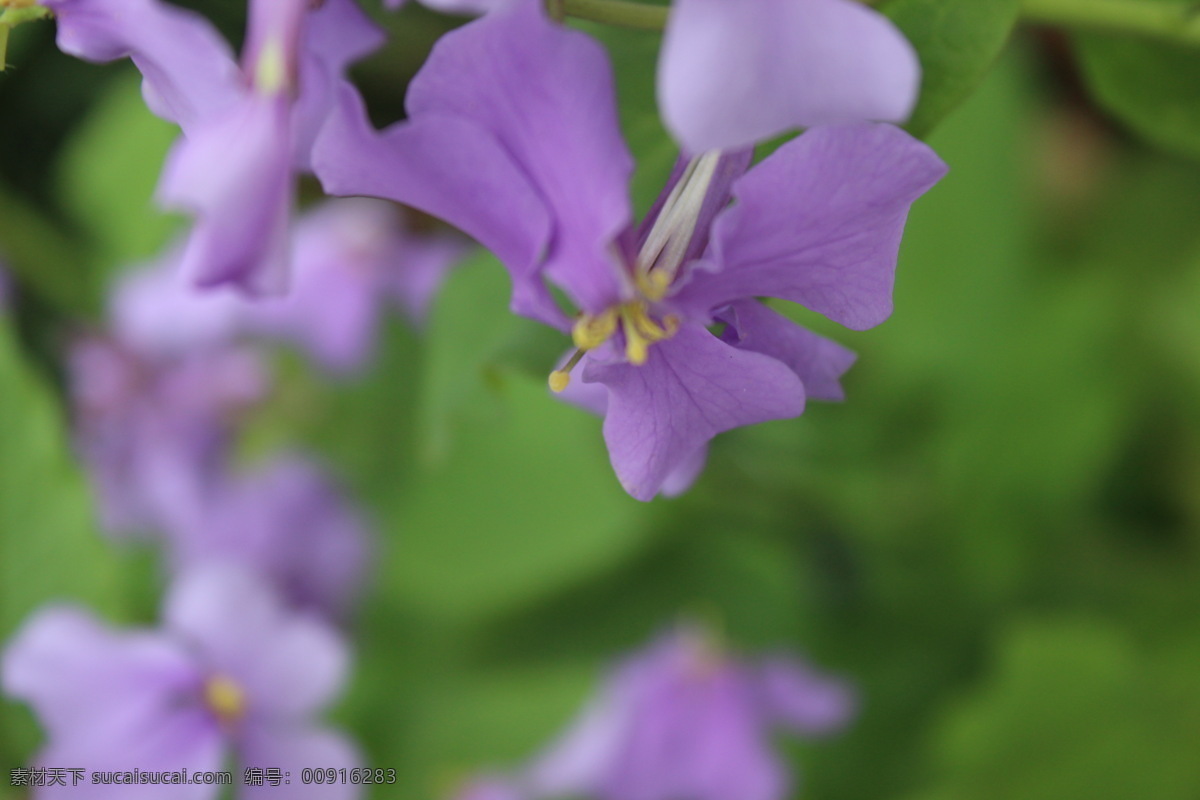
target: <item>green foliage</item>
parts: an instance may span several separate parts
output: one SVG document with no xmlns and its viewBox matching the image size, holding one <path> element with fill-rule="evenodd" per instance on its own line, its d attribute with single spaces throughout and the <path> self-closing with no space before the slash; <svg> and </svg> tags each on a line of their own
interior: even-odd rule
<svg viewBox="0 0 1200 800">
<path fill-rule="evenodd" d="M 1088 84 L 1098 103 L 1139 134 L 1154 144 L 1194 158 L 1200 158 L 1200 95 L 1196 88 L 1200 83 L 1200 48 L 1145 42 L 1134 38 L 1099 34 L 1077 34 L 1073 40 Z"/>
<path fill-rule="evenodd" d="M 1017 19 L 1020 0 L 891 0 L 879 6 L 907 37 L 917 51 L 922 67 L 922 83 L 919 101 L 906 127 L 916 136 L 925 137 L 979 85 L 1006 43 Z"/>
<path fill-rule="evenodd" d="M 122 75 L 108 84 L 85 123 L 73 131 L 58 162 L 57 180 L 63 205 L 87 238 L 87 265 L 101 287 L 114 272 L 134 261 L 150 258 L 159 252 L 178 225 L 174 218 L 164 215 L 152 200 L 167 149 L 179 134 L 177 127 L 152 115 L 142 99 L 140 75 L 129 64 Z"/>
</svg>

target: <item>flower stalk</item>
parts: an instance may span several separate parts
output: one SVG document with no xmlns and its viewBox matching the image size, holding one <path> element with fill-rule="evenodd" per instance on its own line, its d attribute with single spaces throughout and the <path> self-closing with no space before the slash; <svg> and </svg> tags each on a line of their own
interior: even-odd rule
<svg viewBox="0 0 1200 800">
<path fill-rule="evenodd" d="M 669 7 L 648 4 L 629 0 L 558 0 L 566 16 L 628 28 L 661 31 L 665 26 L 669 12 Z"/>
<path fill-rule="evenodd" d="M 1181 3 L 1164 0 L 1023 0 L 1021 13 L 1024 20 L 1028 22 L 1142 37 L 1184 45 L 1200 46 L 1200 2 Z"/>
</svg>

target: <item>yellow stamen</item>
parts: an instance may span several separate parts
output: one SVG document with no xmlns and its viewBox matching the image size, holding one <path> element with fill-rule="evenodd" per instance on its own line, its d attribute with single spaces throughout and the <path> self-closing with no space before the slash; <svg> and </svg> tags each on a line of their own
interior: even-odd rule
<svg viewBox="0 0 1200 800">
<path fill-rule="evenodd" d="M 283 45 L 276 37 L 267 40 L 259 54 L 255 70 L 255 88 L 265 94 L 273 94 L 286 87 L 288 80 L 286 59 Z"/>
<path fill-rule="evenodd" d="M 570 379 L 570 371 L 579 363 L 586 351 L 583 349 L 578 349 L 561 369 L 551 372 L 549 379 L 549 385 L 551 390 L 555 393 L 560 393 L 568 387 Z"/>
<path fill-rule="evenodd" d="M 238 720 L 246 711 L 246 701 L 244 693 L 238 685 L 227 677 L 216 675 L 206 681 L 204 689 L 204 698 L 207 705 L 216 716 L 223 722 L 232 722 Z"/>
<path fill-rule="evenodd" d="M 573 328 L 572 335 L 576 347 L 584 351 L 596 348 L 605 342 L 616 331 L 617 319 L 616 309 L 610 308 L 599 314 L 595 315 L 586 314 L 580 317 Z"/>
</svg>

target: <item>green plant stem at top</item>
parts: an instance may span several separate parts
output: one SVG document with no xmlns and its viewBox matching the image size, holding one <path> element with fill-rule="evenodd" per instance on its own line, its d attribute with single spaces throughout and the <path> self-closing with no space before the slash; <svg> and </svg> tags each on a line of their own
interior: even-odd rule
<svg viewBox="0 0 1200 800">
<path fill-rule="evenodd" d="M 567 16 L 623 27 L 647 30 L 662 30 L 666 23 L 670 7 L 653 5 L 629 0 L 561 0 L 562 6 Z"/>
<path fill-rule="evenodd" d="M 1021 17 L 1028 22 L 1148 38 L 1185 45 L 1200 46 L 1200 2 L 1172 2 L 1168 0 L 1022 0 Z"/>
<path fill-rule="evenodd" d="M 1021 17 L 1027 22 L 1129 35 L 1186 45 L 1200 46 L 1200 2 L 1174 2 L 1170 0 L 1022 0 Z M 633 0 L 550 0 L 552 8 L 560 9 L 566 16 L 623 27 L 648 30 L 663 30 L 670 11 L 668 6 L 653 5 Z M 858 0 L 864 4 L 882 6 L 886 11 L 887 3 L 876 0 Z"/>
</svg>

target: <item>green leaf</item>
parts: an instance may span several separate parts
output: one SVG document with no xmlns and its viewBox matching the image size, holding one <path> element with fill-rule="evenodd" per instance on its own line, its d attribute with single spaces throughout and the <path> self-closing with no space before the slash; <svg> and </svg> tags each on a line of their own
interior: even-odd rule
<svg viewBox="0 0 1200 800">
<path fill-rule="evenodd" d="M 6 642 L 30 613 L 47 602 L 68 601 L 84 603 L 106 617 L 122 605 L 121 573 L 117 559 L 95 531 L 90 497 L 81 475 L 69 455 L 63 424 L 63 413 L 48 390 L 24 364 L 9 326 L 0 317 L 0 642 Z M 0 761 L 13 767 L 29 757 L 31 729 L 26 715 L 0 707 Z"/>
<path fill-rule="evenodd" d="M 991 680 L 952 712 L 933 743 L 938 775 L 935 791 L 919 793 L 912 800 L 947 800 L 951 798 L 1049 800 L 1068 798 L 1111 800 L 1145 797 L 1167 800 L 1194 798 L 1200 791 L 1200 762 L 1195 757 L 1195 722 L 1200 712 L 1200 695 L 1193 677 L 1180 670 L 1196 649 L 1190 643 L 1167 657 L 1141 652 L 1132 640 L 1097 622 L 1078 619 L 1024 623 L 1001 642 L 998 662 Z"/>
<path fill-rule="evenodd" d="M 922 68 L 922 83 L 919 101 L 906 127 L 916 136 L 923 137 L 933 130 L 942 119 L 961 103 L 982 80 L 1006 43 L 1017 18 L 1020 0 L 892 0 L 881 7 L 908 38 L 918 52 Z"/>
<path fill-rule="evenodd" d="M 91 241 L 89 266 L 104 277 L 132 261 L 147 258 L 158 252 L 178 226 L 176 218 L 164 215 L 152 199 L 165 156 L 179 129 L 153 115 L 146 107 L 140 91 L 140 76 L 131 67 L 125 75 L 113 82 L 85 122 L 72 133 L 58 164 L 58 183 L 60 196 L 69 213 L 81 224 Z"/>
<path fill-rule="evenodd" d="M 28 287 L 50 306 L 66 311 L 84 314 L 95 313 L 101 305 L 93 276 L 83 266 L 83 251 L 77 242 L 67 237 L 64 232 L 33 208 L 19 200 L 16 194 L 0 183 L 0 259 Z"/>
<path fill-rule="evenodd" d="M 1097 34 L 1078 34 L 1073 39 L 1086 81 L 1097 102 L 1140 135 L 1157 146 L 1200 159 L 1200 53 L 1200 49 Z"/>
<path fill-rule="evenodd" d="M 455 272 L 439 300 L 429 327 L 418 428 L 423 434 L 412 471 L 397 509 L 396 544 L 389 584 L 398 595 L 433 611 L 470 616 L 495 613 L 503 605 L 518 604 L 600 569 L 645 541 L 643 526 L 634 523 L 641 506 L 623 492 L 612 473 L 602 442 L 599 419 L 551 397 L 544 378 L 535 379 L 499 366 L 495 359 L 508 349 L 507 341 L 533 323 L 514 317 L 507 309 L 508 286 L 502 270 L 492 256 L 482 253 Z"/>
</svg>

